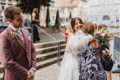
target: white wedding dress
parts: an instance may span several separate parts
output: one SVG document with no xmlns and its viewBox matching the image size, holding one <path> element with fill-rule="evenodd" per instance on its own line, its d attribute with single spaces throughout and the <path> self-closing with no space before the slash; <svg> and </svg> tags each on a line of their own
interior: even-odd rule
<svg viewBox="0 0 120 80">
<path fill-rule="evenodd" d="M 58 79 L 56 80 L 79 80 L 79 73 L 78 60 L 78 56 L 77 55 L 84 50 L 87 46 L 89 41 L 92 40 L 93 37 L 90 35 L 86 36 L 83 32 L 79 31 L 80 32 L 76 33 L 76 35 L 70 37 L 66 46 L 65 53 L 64 52 L 63 60 L 61 64 L 58 76 Z"/>
</svg>

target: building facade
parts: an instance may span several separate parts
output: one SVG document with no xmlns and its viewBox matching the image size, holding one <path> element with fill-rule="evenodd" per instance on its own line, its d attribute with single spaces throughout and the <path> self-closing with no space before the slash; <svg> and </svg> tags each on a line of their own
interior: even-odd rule
<svg viewBox="0 0 120 80">
<path fill-rule="evenodd" d="M 76 15 L 81 18 L 83 21 L 86 21 L 87 20 L 87 0 L 80 0 L 77 8 L 76 11 L 73 12 L 76 12 L 75 15 Z M 77 12 L 76 12 L 77 11 Z"/>
<path fill-rule="evenodd" d="M 59 10 L 59 6 L 57 5 L 60 5 L 60 1 L 62 0 L 50 0 L 54 2 L 49 4 L 52 6 L 49 7 L 50 17 L 50 26 L 53 26 L 55 24 L 56 14 L 58 8 Z M 40 25 L 44 27 L 46 26 L 46 19 L 47 11 L 47 7 L 41 7 L 40 16 L 39 15 L 40 21 L 41 19 Z"/>
<path fill-rule="evenodd" d="M 84 21 L 88 20 L 87 19 L 87 0 L 61 0 L 61 8 L 60 12 L 61 16 L 60 14 L 61 20 L 61 22 L 67 24 L 69 21 L 69 17 L 71 13 L 72 17 L 78 17 L 82 19 Z"/>
<path fill-rule="evenodd" d="M 49 3 L 52 5 L 49 7 L 50 13 L 50 25 L 54 26 L 53 25 L 55 24 L 56 14 L 57 10 L 59 10 L 59 14 L 61 26 L 64 26 L 70 23 L 69 22 L 70 13 L 72 17 L 80 17 L 84 22 L 87 18 L 86 14 L 87 15 L 86 9 L 88 8 L 86 8 L 87 2 L 87 0 L 51 0 L 55 3 Z M 41 19 L 40 25 L 45 27 L 46 25 L 46 19 L 47 11 L 47 7 L 42 7 L 40 13 L 40 21 Z"/>
<path fill-rule="evenodd" d="M 69 19 L 71 14 L 71 17 L 75 17 L 77 15 L 74 13 L 78 12 L 76 10 L 78 6 L 79 0 L 61 0 L 60 16 L 61 24 L 63 26 L 64 26 L 68 24 L 69 24 Z"/>
<path fill-rule="evenodd" d="M 119 26 L 120 16 L 120 7 L 119 9 L 120 5 L 120 0 L 96 0 L 98 1 L 94 0 L 89 0 L 87 6 L 88 4 L 87 13 L 87 20 L 90 21 L 91 21 L 98 24 L 98 25 L 103 24 L 110 26 Z"/>
<path fill-rule="evenodd" d="M 11 5 L 16 5 L 16 3 L 17 5 L 16 0 L 0 0 L 0 21 L 3 21 L 4 23 L 4 12 L 5 8 Z"/>
</svg>

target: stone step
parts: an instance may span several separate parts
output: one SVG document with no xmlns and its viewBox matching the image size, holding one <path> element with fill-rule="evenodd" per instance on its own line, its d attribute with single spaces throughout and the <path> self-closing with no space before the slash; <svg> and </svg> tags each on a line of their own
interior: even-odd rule
<svg viewBox="0 0 120 80">
<path fill-rule="evenodd" d="M 57 57 L 53 57 L 55 58 L 51 58 L 47 60 L 40 62 L 37 63 L 37 70 L 45 67 L 51 65 L 55 63 L 57 63 L 58 59 Z M 62 60 L 62 57 L 59 59 Z"/>
<path fill-rule="evenodd" d="M 43 54 L 41 54 L 36 56 L 37 60 L 37 62 L 38 62 L 49 59 L 50 58 L 57 57 L 57 55 L 58 51 L 52 51 L 54 52 L 50 52 Z M 60 52 L 61 54 L 59 55 L 63 55 L 65 50 L 66 49 L 62 49 Z"/>
<path fill-rule="evenodd" d="M 53 51 L 57 51 L 58 46 L 56 44 L 55 46 L 42 48 L 36 49 L 35 48 L 36 54 L 37 55 L 42 54 L 46 54 L 45 53 Z M 61 44 L 60 46 L 62 47 L 60 47 L 61 49 L 65 48 L 65 44 Z"/>
<path fill-rule="evenodd" d="M 4 69 L 2 65 L 0 63 L 0 73 L 3 73 L 4 71 Z"/>
<path fill-rule="evenodd" d="M 38 62 L 42 62 L 47 60 L 51 58 L 57 57 L 57 51 L 52 51 L 54 52 L 49 52 L 44 54 L 36 55 L 37 61 Z M 3 73 L 4 71 L 4 69 L 2 65 L 0 63 L 0 73 Z M 64 53 L 64 50 L 66 49 L 62 49 L 61 51 L 61 55 L 65 54 Z"/>
<path fill-rule="evenodd" d="M 47 47 L 57 45 L 58 43 L 59 42 L 61 43 L 59 44 L 65 44 L 65 41 L 63 40 L 59 40 L 61 41 L 55 41 L 48 42 L 38 43 L 34 44 L 35 49 Z"/>
<path fill-rule="evenodd" d="M 3 80 L 3 74 L 5 73 L 0 73 L 0 80 Z"/>
</svg>

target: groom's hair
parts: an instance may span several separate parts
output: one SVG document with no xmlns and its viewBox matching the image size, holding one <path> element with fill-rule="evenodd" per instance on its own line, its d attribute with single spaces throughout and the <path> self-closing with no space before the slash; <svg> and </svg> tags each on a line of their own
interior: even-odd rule
<svg viewBox="0 0 120 80">
<path fill-rule="evenodd" d="M 9 6 L 11 7 L 7 7 L 5 10 L 4 14 L 6 19 L 9 19 L 14 20 L 14 15 L 19 14 L 23 13 L 21 12 L 23 11 L 19 8 L 14 6 Z"/>
</svg>

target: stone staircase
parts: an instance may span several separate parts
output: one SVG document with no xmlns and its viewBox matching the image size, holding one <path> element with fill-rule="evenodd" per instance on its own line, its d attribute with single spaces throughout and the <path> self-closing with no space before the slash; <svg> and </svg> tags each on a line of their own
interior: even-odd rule
<svg viewBox="0 0 120 80">
<path fill-rule="evenodd" d="M 57 63 L 58 59 L 57 55 L 58 53 L 58 42 L 60 43 L 60 57 L 61 55 L 60 59 L 61 59 L 63 54 L 64 54 L 65 46 L 65 41 L 61 40 L 62 41 L 55 41 L 50 42 L 40 43 L 34 44 L 36 52 L 37 64 L 37 70 L 38 70 L 45 67 L 55 63 Z M 4 69 L 0 63 L 0 80 L 2 80 L 3 76 Z"/>
</svg>

